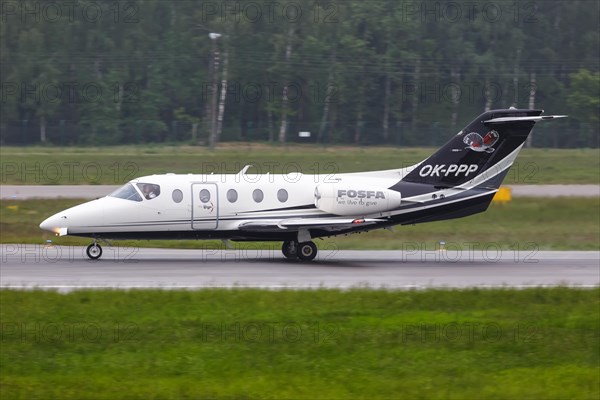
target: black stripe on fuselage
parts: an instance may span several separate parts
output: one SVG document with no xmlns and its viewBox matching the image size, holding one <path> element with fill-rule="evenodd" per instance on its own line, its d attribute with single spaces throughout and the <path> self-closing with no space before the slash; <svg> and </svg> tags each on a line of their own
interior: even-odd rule
<svg viewBox="0 0 600 400">
<path fill-rule="evenodd" d="M 239 214 L 252 213 L 262 212 L 281 211 L 301 210 L 308 209 L 316 209 L 316 206 L 313 204 L 309 204 L 300 206 L 295 206 L 280 208 L 275 208 L 262 210 L 248 211 L 244 211 L 237 213 Z"/>
</svg>

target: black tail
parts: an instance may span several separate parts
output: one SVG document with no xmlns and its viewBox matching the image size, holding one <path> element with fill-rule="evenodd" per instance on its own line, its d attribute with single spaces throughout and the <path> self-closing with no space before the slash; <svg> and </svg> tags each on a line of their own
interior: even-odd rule
<svg viewBox="0 0 600 400">
<path fill-rule="evenodd" d="M 536 122 L 543 119 L 551 119 L 555 116 L 541 117 L 543 110 L 517 109 L 487 111 L 480 115 L 435 153 L 406 175 L 403 181 L 447 187 L 457 186 L 469 181 L 493 167 L 503 160 L 507 171 L 517 154 L 516 150 L 524 143 Z M 491 184 L 497 188 L 504 175 Z"/>
</svg>

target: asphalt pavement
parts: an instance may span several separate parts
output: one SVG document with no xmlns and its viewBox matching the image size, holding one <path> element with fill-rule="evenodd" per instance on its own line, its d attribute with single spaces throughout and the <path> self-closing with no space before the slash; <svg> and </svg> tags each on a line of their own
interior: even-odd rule
<svg viewBox="0 0 600 400">
<path fill-rule="evenodd" d="M 41 289 L 68 291 L 80 288 L 117 288 L 121 289 L 142 288 L 182 289 L 253 287 L 273 289 L 328 288 L 346 289 L 356 287 L 403 289 L 489 287 L 527 287 L 564 285 L 585 288 L 598 286 L 600 282 L 600 252 L 544 251 L 513 251 L 490 248 L 485 251 L 472 249 L 431 251 L 422 250 L 386 251 L 321 251 L 313 263 L 284 259 L 279 250 L 193 250 L 105 247 L 102 259 L 94 261 L 87 259 L 84 247 L 7 244 L 0 246 L 0 288 Z"/>
</svg>

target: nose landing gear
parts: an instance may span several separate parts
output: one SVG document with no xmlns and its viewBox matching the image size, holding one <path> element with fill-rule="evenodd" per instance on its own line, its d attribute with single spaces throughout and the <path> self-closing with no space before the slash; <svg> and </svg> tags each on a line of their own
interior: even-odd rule
<svg viewBox="0 0 600 400">
<path fill-rule="evenodd" d="M 86 252 L 87 255 L 90 259 L 95 260 L 100 258 L 102 254 L 102 247 L 95 241 L 87 247 Z"/>
<path fill-rule="evenodd" d="M 317 248 L 315 244 L 311 241 L 300 243 L 293 241 L 287 241 L 283 243 L 282 252 L 285 257 L 289 259 L 295 259 L 297 258 L 303 261 L 311 261 L 316 257 L 317 253 Z"/>
</svg>

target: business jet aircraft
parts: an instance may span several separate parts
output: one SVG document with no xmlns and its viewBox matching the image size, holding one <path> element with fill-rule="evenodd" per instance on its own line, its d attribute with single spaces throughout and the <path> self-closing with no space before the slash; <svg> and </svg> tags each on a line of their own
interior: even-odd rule
<svg viewBox="0 0 600 400">
<path fill-rule="evenodd" d="M 536 122 L 566 116 L 542 116 L 543 110 L 511 109 L 485 111 L 429 158 L 411 167 L 380 171 L 326 175 L 307 175 L 299 173 L 284 175 L 246 175 L 249 165 L 236 174 L 170 174 L 146 176 L 132 180 L 108 196 L 73 207 L 53 215 L 40 224 L 40 228 L 61 235 L 91 237 L 94 242 L 87 247 L 88 258 L 96 259 L 102 255 L 102 248 L 96 241 L 114 239 L 217 239 L 243 241 L 283 241 L 282 252 L 285 257 L 307 261 L 315 258 L 318 250 L 311 239 L 365 231 L 397 225 L 412 224 L 458 218 L 485 211 Z"/>
</svg>

